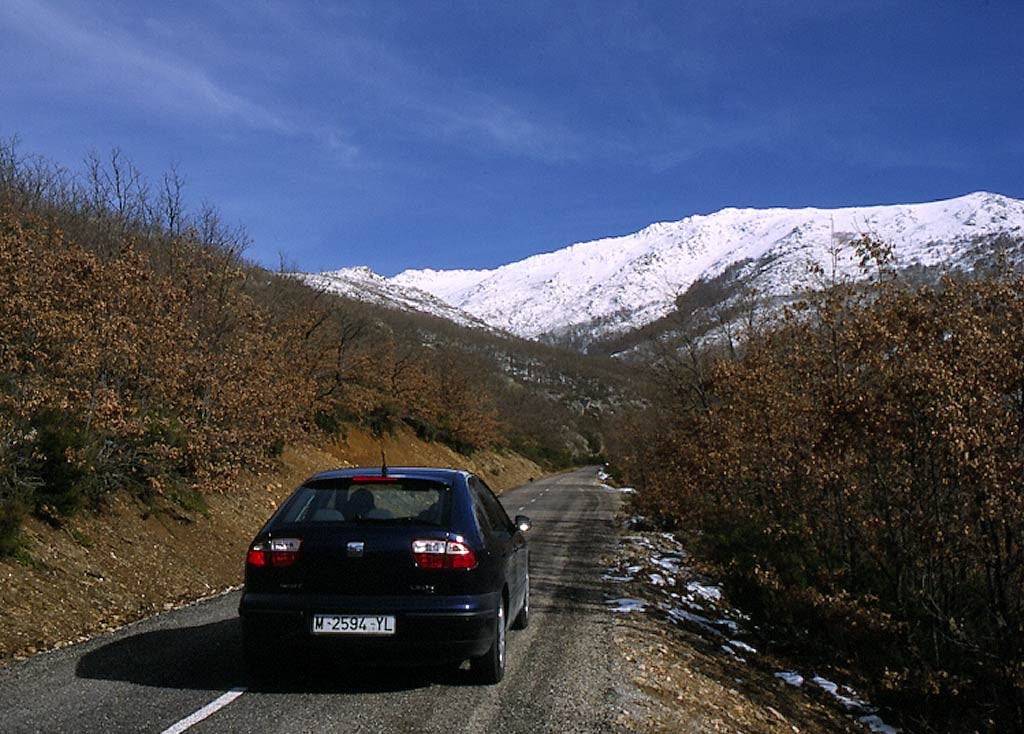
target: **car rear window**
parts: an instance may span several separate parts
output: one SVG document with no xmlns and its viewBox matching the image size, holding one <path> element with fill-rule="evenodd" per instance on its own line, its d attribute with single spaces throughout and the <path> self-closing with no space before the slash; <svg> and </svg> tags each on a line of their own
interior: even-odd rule
<svg viewBox="0 0 1024 734">
<path fill-rule="evenodd" d="M 312 482 L 302 486 L 293 494 L 278 521 L 284 523 L 380 523 L 421 524 L 443 526 L 448 525 L 450 488 L 445 484 L 426 480 L 374 478 L 374 481 L 355 481 L 347 479 Z"/>
</svg>

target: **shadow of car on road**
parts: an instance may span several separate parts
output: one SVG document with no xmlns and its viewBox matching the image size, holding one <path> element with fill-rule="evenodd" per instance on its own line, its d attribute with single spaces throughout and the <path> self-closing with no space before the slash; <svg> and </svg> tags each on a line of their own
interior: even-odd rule
<svg viewBox="0 0 1024 734">
<path fill-rule="evenodd" d="M 408 690 L 438 685 L 459 686 L 474 685 L 468 671 L 451 667 L 368 667 L 361 661 L 347 661 L 299 649 L 291 658 L 286 647 L 282 649 L 279 660 L 256 679 L 247 673 L 243 662 L 240 619 L 232 618 L 203 625 L 139 632 L 121 637 L 85 654 L 76 665 L 76 677 L 85 679 L 119 681 L 158 688 L 221 691 L 244 685 L 251 691 L 282 693 L 297 692 L 351 694 Z"/>
</svg>

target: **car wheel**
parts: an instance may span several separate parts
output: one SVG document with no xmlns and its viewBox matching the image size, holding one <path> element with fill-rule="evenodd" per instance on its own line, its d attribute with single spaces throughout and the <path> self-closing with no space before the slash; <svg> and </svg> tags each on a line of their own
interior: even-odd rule
<svg viewBox="0 0 1024 734">
<path fill-rule="evenodd" d="M 485 654 L 470 661 L 471 671 L 478 682 L 485 684 L 496 684 L 502 680 L 505 668 L 506 642 L 506 628 L 504 603 L 500 603 L 495 616 L 495 635 L 492 645 Z"/>
<path fill-rule="evenodd" d="M 511 627 L 515 630 L 519 630 L 526 629 L 529 624 L 530 585 L 529 573 L 527 573 L 525 581 L 525 586 L 521 609 L 513 621 Z"/>
</svg>

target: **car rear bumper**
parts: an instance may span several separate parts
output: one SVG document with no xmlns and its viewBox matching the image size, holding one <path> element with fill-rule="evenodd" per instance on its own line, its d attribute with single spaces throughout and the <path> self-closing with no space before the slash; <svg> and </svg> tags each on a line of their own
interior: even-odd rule
<svg viewBox="0 0 1024 734">
<path fill-rule="evenodd" d="M 248 644 L 290 645 L 336 653 L 369 653 L 373 662 L 432 663 L 452 663 L 484 654 L 492 644 L 494 633 L 494 617 L 501 598 L 500 593 L 473 595 L 408 597 L 323 595 L 244 592 L 238 607 Z M 338 635 L 312 635 L 312 622 L 314 614 L 390 615 L 395 617 L 395 634 L 384 636 Z"/>
</svg>

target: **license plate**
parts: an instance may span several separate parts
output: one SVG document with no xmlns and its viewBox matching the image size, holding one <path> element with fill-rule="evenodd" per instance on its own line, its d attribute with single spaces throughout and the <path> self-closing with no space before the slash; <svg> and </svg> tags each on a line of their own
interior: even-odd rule
<svg viewBox="0 0 1024 734">
<path fill-rule="evenodd" d="M 396 621 L 395 616 L 375 615 L 341 615 L 319 614 L 313 616 L 312 625 L 312 634 L 317 635 L 395 635 Z"/>
</svg>

